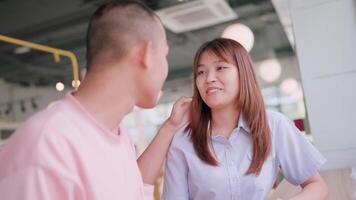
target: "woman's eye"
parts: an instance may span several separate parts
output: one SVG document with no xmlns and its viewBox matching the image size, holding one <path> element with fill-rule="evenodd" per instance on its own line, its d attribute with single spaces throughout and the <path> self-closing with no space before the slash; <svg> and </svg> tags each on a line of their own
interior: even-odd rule
<svg viewBox="0 0 356 200">
<path fill-rule="evenodd" d="M 201 75 L 205 73 L 204 71 L 199 71 L 198 70 L 197 75 Z"/>
<path fill-rule="evenodd" d="M 218 71 L 225 69 L 226 69 L 226 67 L 220 66 L 216 68 L 218 69 L 216 70 L 220 70 Z"/>
</svg>

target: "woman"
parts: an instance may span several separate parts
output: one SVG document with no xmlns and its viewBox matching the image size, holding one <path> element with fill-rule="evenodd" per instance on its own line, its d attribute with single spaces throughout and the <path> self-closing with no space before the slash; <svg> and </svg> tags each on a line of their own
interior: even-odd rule
<svg viewBox="0 0 356 200">
<path fill-rule="evenodd" d="M 194 76 L 194 89 L 191 121 L 189 125 L 177 132 L 171 144 L 166 163 L 166 172 L 162 197 L 166 200 L 186 200 L 190 199 L 201 200 L 215 199 L 228 200 L 232 199 L 255 200 L 266 199 L 280 170 L 288 181 L 295 185 L 299 185 L 304 189 L 293 199 L 324 199 L 327 194 L 327 186 L 317 171 L 326 159 L 315 149 L 286 117 L 276 112 L 266 112 L 260 90 L 253 69 L 253 65 L 248 53 L 238 42 L 228 39 L 219 38 L 203 44 L 196 54 L 193 68 Z"/>
</svg>

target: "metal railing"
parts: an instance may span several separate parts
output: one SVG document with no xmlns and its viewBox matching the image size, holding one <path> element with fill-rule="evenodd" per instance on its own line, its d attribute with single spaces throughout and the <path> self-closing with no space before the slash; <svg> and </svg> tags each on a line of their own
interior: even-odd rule
<svg viewBox="0 0 356 200">
<path fill-rule="evenodd" d="M 3 35 L 0 34 L 0 41 L 2 41 L 21 46 L 27 47 L 33 49 L 50 53 L 52 53 L 54 57 L 55 62 L 59 62 L 60 60 L 60 56 L 65 56 L 69 58 L 71 62 L 73 73 L 73 86 L 76 90 L 79 86 L 79 81 L 78 62 L 76 56 L 70 51 L 60 49 L 31 42 L 14 38 Z"/>
</svg>

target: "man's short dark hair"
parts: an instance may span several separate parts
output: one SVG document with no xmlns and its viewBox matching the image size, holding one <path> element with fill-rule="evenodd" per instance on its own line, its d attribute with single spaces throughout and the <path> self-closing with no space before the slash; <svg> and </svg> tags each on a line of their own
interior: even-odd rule
<svg viewBox="0 0 356 200">
<path fill-rule="evenodd" d="M 100 6 L 92 16 L 89 23 L 87 34 L 87 65 L 89 70 L 91 64 L 97 59 L 105 55 L 105 59 L 109 58 L 118 59 L 126 55 L 129 49 L 136 43 L 154 36 L 152 29 L 152 25 L 156 23 L 155 19 L 156 15 L 152 10 L 143 3 L 139 1 L 129 0 L 131 1 L 110 1 Z"/>
</svg>

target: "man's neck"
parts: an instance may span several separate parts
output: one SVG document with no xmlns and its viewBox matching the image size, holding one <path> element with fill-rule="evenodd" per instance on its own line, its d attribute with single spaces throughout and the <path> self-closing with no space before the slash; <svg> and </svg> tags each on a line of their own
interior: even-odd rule
<svg viewBox="0 0 356 200">
<path fill-rule="evenodd" d="M 135 104 L 135 100 L 132 94 L 131 88 L 128 88 L 126 84 L 110 83 L 116 85 L 114 90 L 108 83 L 101 83 L 102 79 L 95 80 L 95 77 L 87 77 L 89 79 L 86 83 L 84 80 L 80 88 L 73 95 L 77 100 L 98 122 L 102 124 L 114 133 L 117 134 L 118 132 L 119 125 L 126 114 L 132 111 Z"/>
</svg>

